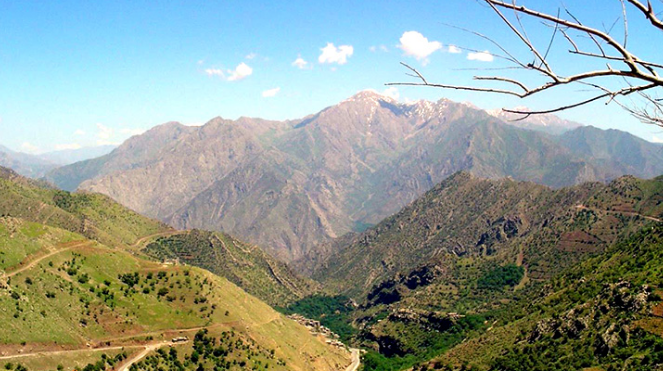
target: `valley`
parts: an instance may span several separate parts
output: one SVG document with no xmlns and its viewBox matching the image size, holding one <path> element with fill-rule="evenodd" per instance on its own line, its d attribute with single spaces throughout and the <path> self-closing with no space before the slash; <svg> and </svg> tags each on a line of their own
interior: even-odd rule
<svg viewBox="0 0 663 371">
<path fill-rule="evenodd" d="M 582 1 L 464 0 L 407 2 L 215 1 L 145 2 L 68 0 L 63 2 L 4 1 L 0 16 L 0 371 L 663 371 L 663 60 L 663 0 L 586 0 Z"/>
<path fill-rule="evenodd" d="M 56 360 L 68 367 L 126 370 L 218 368 L 320 370 L 518 369 L 514 359 L 528 359 L 521 364 L 550 365 L 556 360 L 526 355 L 534 349 L 553 349 L 563 358 L 569 348 L 552 344 L 549 337 L 592 349 L 564 367 L 629 365 L 614 354 L 614 336 L 626 337 L 625 349 L 649 357 L 638 364 L 647 365 L 659 355 L 642 347 L 657 338 L 657 279 L 631 267 L 628 283 L 609 266 L 635 238 L 654 238 L 663 219 L 663 180 L 637 178 L 659 173 L 659 147 L 621 132 L 607 132 L 553 119 L 518 126 L 469 105 L 444 100 L 403 104 L 373 92 L 363 92 L 302 120 L 282 122 L 243 118 L 236 121 L 217 118 L 198 128 L 169 123 L 133 137 L 107 155 L 55 169 L 42 180 L 32 180 L 0 167 L 0 269 L 0 319 L 10 324 L 0 335 L 0 360 L 18 369 L 51 370 Z M 577 287 L 579 270 L 590 288 Z M 629 328 L 621 335 L 614 335 L 617 327 Z M 647 269 L 657 271 L 655 256 Z M 604 305 L 601 314 L 587 310 Z M 599 281 L 611 294 L 596 289 Z M 592 273 L 597 263 L 603 273 Z M 60 190 L 47 181 L 73 191 Z"/>
</svg>

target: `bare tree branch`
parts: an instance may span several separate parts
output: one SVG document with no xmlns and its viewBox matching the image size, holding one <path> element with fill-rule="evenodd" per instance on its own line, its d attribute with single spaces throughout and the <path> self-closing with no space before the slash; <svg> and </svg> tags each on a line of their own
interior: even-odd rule
<svg viewBox="0 0 663 371">
<path fill-rule="evenodd" d="M 663 30 L 663 22 L 657 18 L 657 16 L 653 9 L 651 2 L 652 1 L 648 1 L 647 6 L 643 4 L 638 0 L 626 0 L 633 5 L 644 14 L 646 18 L 650 21 L 653 26 L 662 30 Z"/>
<path fill-rule="evenodd" d="M 475 76 L 474 80 L 489 83 L 501 83 L 516 89 L 485 86 L 468 86 L 429 82 L 422 74 L 410 65 L 402 63 L 409 71 L 408 75 L 417 78 L 418 82 L 402 82 L 390 83 L 386 85 L 422 86 L 509 95 L 524 98 L 561 86 L 575 83 L 584 85 L 599 92 L 595 95 L 566 104 L 543 110 L 533 111 L 506 109 L 504 111 L 529 117 L 531 115 L 552 113 L 574 108 L 602 99 L 606 99 L 605 105 L 614 102 L 642 121 L 663 126 L 663 100 L 655 98 L 646 91 L 663 87 L 663 80 L 656 69 L 663 70 L 663 63 L 641 59 L 628 49 L 629 23 L 627 16 L 627 4 L 630 4 L 643 14 L 652 26 L 659 31 L 663 30 L 663 23 L 656 14 L 650 1 L 645 5 L 639 0 L 621 0 L 623 28 L 623 42 L 618 42 L 610 34 L 620 18 L 615 21 L 609 29 L 601 30 L 585 25 L 567 9 L 563 9 L 569 19 L 561 18 L 559 8 L 556 15 L 544 13 L 517 4 L 516 0 L 509 2 L 498 0 L 477 0 L 489 7 L 533 56 L 534 62 L 525 62 L 516 57 L 516 53 L 509 50 L 491 38 L 477 32 L 455 27 L 487 40 L 503 52 L 506 56 L 497 56 L 514 64 L 514 68 L 537 72 L 549 81 L 531 87 L 521 79 L 502 76 Z M 548 59 L 557 31 L 561 33 L 570 45 L 569 55 L 602 59 L 623 64 L 620 68 L 614 68 L 607 63 L 605 69 L 591 69 L 566 76 L 556 73 Z M 523 15 L 538 20 L 545 26 L 553 28 L 545 53 L 541 54 L 528 35 L 522 21 Z M 635 93 L 647 103 L 640 109 L 632 108 L 621 102 L 616 98 L 629 96 Z M 576 40 L 584 37 L 591 39 L 598 49 L 598 53 L 581 50 Z M 623 87 L 609 88 L 604 84 L 607 78 L 619 78 Z M 513 10 L 515 19 L 513 23 L 501 9 Z"/>
</svg>

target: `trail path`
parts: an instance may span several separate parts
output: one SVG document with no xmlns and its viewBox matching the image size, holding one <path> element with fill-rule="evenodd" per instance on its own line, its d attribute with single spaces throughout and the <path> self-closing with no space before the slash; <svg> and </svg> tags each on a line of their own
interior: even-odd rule
<svg viewBox="0 0 663 371">
<path fill-rule="evenodd" d="M 347 367 L 345 371 L 355 371 L 359 368 L 360 364 L 360 350 L 358 349 L 352 348 L 351 351 L 352 363 Z"/>
<path fill-rule="evenodd" d="M 158 237 L 165 237 L 180 234 L 184 234 L 189 232 L 188 230 L 184 231 L 178 230 L 170 230 L 172 231 L 168 231 L 156 233 L 139 238 L 134 244 L 129 247 L 134 248 L 139 248 L 143 249 L 141 245 L 145 243 L 147 240 Z"/>
<path fill-rule="evenodd" d="M 18 274 L 24 271 L 32 268 L 45 259 L 57 254 L 67 251 L 74 248 L 84 247 L 92 244 L 92 241 L 81 241 L 81 242 L 70 245 L 64 248 L 59 249 L 39 257 L 26 265 L 16 270 L 6 273 L 6 277 L 8 278 Z"/>
<path fill-rule="evenodd" d="M 127 371 L 134 363 L 138 362 L 151 352 L 162 347 L 167 346 L 171 346 L 175 344 L 175 343 L 168 341 L 164 342 L 156 343 L 145 346 L 145 349 L 127 360 L 116 370 L 119 371 Z"/>
<path fill-rule="evenodd" d="M 636 212 L 620 211 L 603 210 L 591 208 L 581 204 L 580 205 L 576 205 L 576 208 L 582 210 L 586 210 L 604 212 L 610 214 L 620 214 L 628 216 L 638 216 L 648 220 L 659 222 L 663 222 L 663 220 L 662 219 L 651 216 L 641 214 Z"/>
<path fill-rule="evenodd" d="M 129 349 L 138 348 L 142 348 L 145 346 L 139 345 L 134 346 L 117 346 L 94 348 L 87 348 L 67 350 L 49 351 L 44 351 L 27 353 L 4 356 L 0 356 L 0 360 L 9 360 L 17 358 L 24 358 L 36 356 L 48 356 L 74 353 L 79 352 L 99 352 L 113 350 Z"/>
<path fill-rule="evenodd" d="M 151 352 L 165 346 L 171 346 L 175 344 L 171 341 L 161 341 L 145 345 L 127 346 L 115 346 L 95 348 L 89 348 L 55 351 L 46 351 L 13 355 L 7 356 L 0 356 L 0 360 L 12 360 L 18 358 L 23 358 L 35 356 L 55 356 L 64 354 L 68 354 L 80 352 L 100 352 L 113 350 L 132 349 L 137 349 L 142 348 L 144 349 L 122 363 L 116 371 L 127 371 L 134 363 L 138 362 Z"/>
</svg>

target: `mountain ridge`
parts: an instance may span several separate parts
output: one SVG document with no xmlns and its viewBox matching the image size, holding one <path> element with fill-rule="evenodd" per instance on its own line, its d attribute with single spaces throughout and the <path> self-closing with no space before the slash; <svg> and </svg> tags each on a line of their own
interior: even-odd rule
<svg viewBox="0 0 663 371">
<path fill-rule="evenodd" d="M 649 177 L 663 173 L 663 167 L 653 158 L 646 170 L 620 159 L 622 149 L 612 151 L 607 159 L 595 160 L 573 146 L 580 141 L 566 140 L 509 125 L 484 111 L 445 99 L 402 103 L 374 92 L 364 91 L 300 120 L 272 121 L 245 117 L 233 121 L 216 117 L 201 127 L 185 127 L 172 123 L 131 139 L 107 156 L 54 170 L 45 178 L 66 189 L 78 188 L 104 193 L 135 210 L 169 223 L 178 228 L 201 228 L 225 231 L 259 245 L 272 254 L 287 261 L 296 260 L 321 243 L 379 221 L 395 212 L 456 171 L 468 170 L 482 177 L 497 178 L 510 176 L 518 180 L 531 180 L 557 188 L 592 180 L 606 181 L 630 171 L 641 177 Z M 637 148 L 644 153 L 653 153 L 646 143 Z"/>
</svg>

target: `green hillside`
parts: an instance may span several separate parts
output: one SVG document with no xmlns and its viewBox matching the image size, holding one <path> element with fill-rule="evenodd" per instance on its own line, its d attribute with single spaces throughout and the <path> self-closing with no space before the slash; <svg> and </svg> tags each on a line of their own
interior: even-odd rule
<svg viewBox="0 0 663 371">
<path fill-rule="evenodd" d="M 324 338 L 314 336 L 304 327 L 276 312 L 267 304 L 247 293 L 228 280 L 197 267 L 140 259 L 133 244 L 156 238 L 150 236 L 173 233 L 159 223 L 129 211 L 104 196 L 61 192 L 3 170 L 0 185 L 3 197 L 0 212 L 0 288 L 0 363 L 11 369 L 53 370 L 58 364 L 67 369 L 90 367 L 104 368 L 133 364 L 141 369 L 140 362 L 169 364 L 178 362 L 186 369 L 221 365 L 243 370 L 247 365 L 253 369 L 302 370 L 341 370 L 351 362 L 348 350 L 327 344 Z M 222 236 L 224 242 L 246 250 L 242 256 L 244 263 L 265 262 L 263 255 L 251 260 L 251 255 L 258 252 L 228 237 Z M 242 283 L 251 288 L 263 283 L 261 276 L 245 273 Z M 187 337 L 186 341 L 170 343 L 175 337 Z M 87 228 L 72 228 L 80 221 Z M 177 355 L 168 352 L 170 347 Z"/>
<path fill-rule="evenodd" d="M 603 254 L 589 259 L 557 276 L 546 285 L 540 285 L 512 304 L 505 307 L 505 314 L 498 316 L 491 331 L 458 346 L 444 356 L 429 364 L 430 368 L 443 364 L 457 367 L 467 363 L 481 369 L 535 370 L 553 369 L 562 370 L 653 370 L 663 362 L 663 306 L 661 302 L 663 270 L 663 226 L 656 224 L 617 244 Z"/>
<path fill-rule="evenodd" d="M 608 184 L 592 183 L 556 190 L 532 183 L 514 181 L 509 179 L 491 180 L 477 178 L 467 173 L 457 173 L 432 189 L 399 212 L 362 233 L 347 235 L 337 240 L 317 255 L 310 256 L 301 264 L 312 273 L 312 277 L 326 285 L 358 299 L 367 294 L 382 282 L 399 274 L 406 275 L 419 268 L 434 263 L 447 267 L 457 261 L 476 262 L 493 261 L 497 264 L 515 263 L 526 268 L 529 279 L 545 279 L 588 256 L 601 252 L 621 237 L 637 230 L 652 218 L 658 218 L 663 212 L 663 181 L 622 177 Z"/>
<path fill-rule="evenodd" d="M 183 263 L 201 267 L 226 278 L 267 303 L 274 306 L 282 306 L 309 295 L 318 289 L 318 285 L 312 281 L 298 277 L 288 266 L 274 259 L 257 247 L 241 242 L 226 234 L 196 230 L 181 234 L 161 237 L 146 246 L 143 251 L 147 254 L 162 260 L 178 260 Z"/>
<path fill-rule="evenodd" d="M 364 357 L 365 370 L 396 370 L 410 367 L 439 354 L 444 354 L 483 334 L 504 331 L 510 334 L 523 330 L 515 321 L 513 327 L 496 329 L 498 324 L 514 321 L 528 313 L 522 306 L 531 303 L 536 292 L 560 274 L 590 259 L 601 256 L 617 242 L 626 239 L 646 226 L 660 220 L 662 211 L 663 181 L 623 177 L 608 184 L 592 183 L 556 190 L 534 184 L 508 180 L 487 180 L 460 173 L 448 179 L 396 214 L 362 233 L 343 237 L 327 248 L 338 252 L 315 261 L 313 277 L 344 294 L 351 295 L 360 305 L 343 319 L 357 330 L 354 341 L 370 351 Z M 487 350 L 487 356 L 498 356 Z"/>
<path fill-rule="evenodd" d="M 1 355 L 87 348 L 148 345 L 181 333 L 193 338 L 193 333 L 204 326 L 214 335 L 234 331 L 242 339 L 240 343 L 253 341 L 263 354 L 274 354 L 273 358 L 263 358 L 263 366 L 267 364 L 277 369 L 310 369 L 314 366 L 330 370 L 347 361 L 346 351 L 336 350 L 310 335 L 308 331 L 274 311 L 267 305 L 247 294 L 229 281 L 197 268 L 163 264 L 141 260 L 124 251 L 108 247 L 70 232 L 25 221 L 21 219 L 4 217 L 0 221 L 0 238 L 4 272 L 0 292 L 0 322 L 5 325 L 0 333 Z M 21 241 L 35 241 L 26 252 Z M 302 358 L 302 352 L 311 355 Z"/>
<path fill-rule="evenodd" d="M 77 233 L 110 246 L 124 246 L 132 244 L 140 237 L 166 231 L 170 228 L 155 220 L 145 217 L 126 208 L 103 195 L 88 193 L 71 193 L 51 188 L 45 184 L 23 178 L 12 171 L 4 168 L 0 172 L 0 215 L 17 217 Z"/>
</svg>

